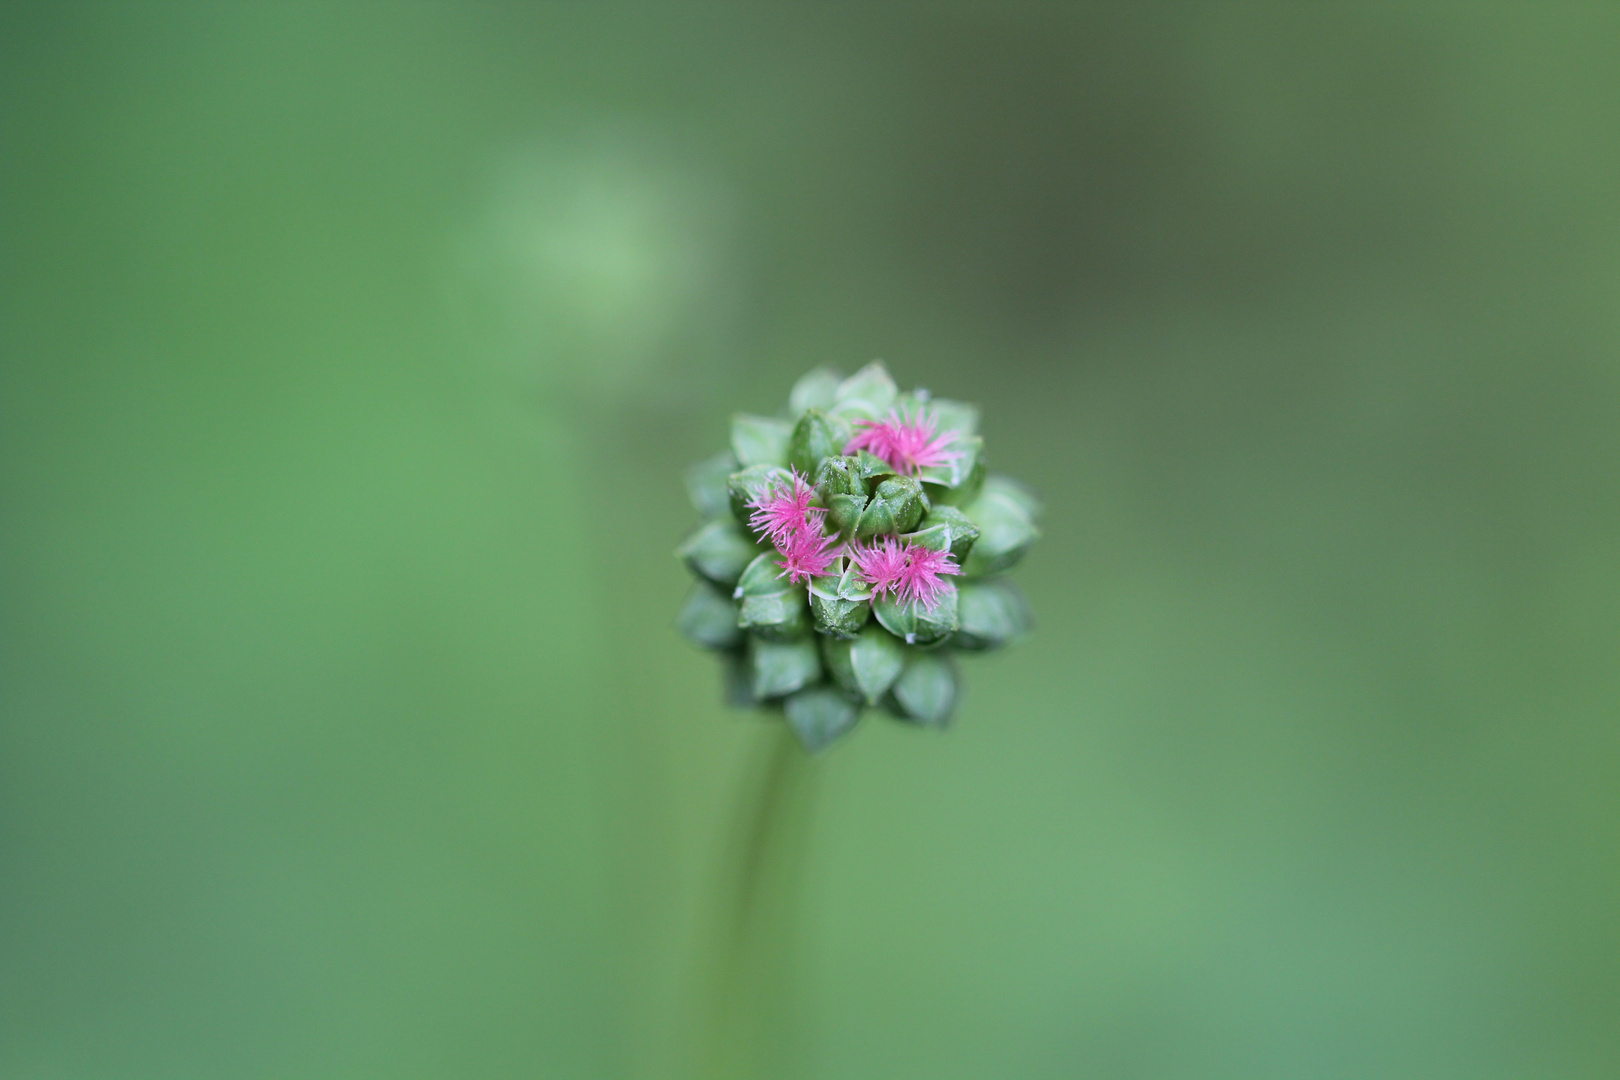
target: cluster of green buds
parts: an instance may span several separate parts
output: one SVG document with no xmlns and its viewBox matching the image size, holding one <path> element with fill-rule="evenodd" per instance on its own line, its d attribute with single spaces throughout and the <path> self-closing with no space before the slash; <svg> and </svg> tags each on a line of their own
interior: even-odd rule
<svg viewBox="0 0 1620 1080">
<path fill-rule="evenodd" d="M 729 449 L 688 469 L 690 499 L 705 520 L 676 552 L 698 579 L 681 609 L 677 625 L 692 641 L 721 655 L 731 704 L 779 710 L 807 750 L 818 751 L 852 729 L 866 707 L 879 707 L 901 721 L 931 727 L 947 725 L 961 693 L 954 653 L 995 649 L 1027 633 L 1032 622 L 1027 600 L 1002 574 L 1020 561 L 1037 537 L 1038 503 L 1024 486 L 988 471 L 976 408 L 916 390 L 902 394 L 880 361 L 847 378 L 824 368 L 798 380 L 783 416 L 735 415 Z"/>
</svg>

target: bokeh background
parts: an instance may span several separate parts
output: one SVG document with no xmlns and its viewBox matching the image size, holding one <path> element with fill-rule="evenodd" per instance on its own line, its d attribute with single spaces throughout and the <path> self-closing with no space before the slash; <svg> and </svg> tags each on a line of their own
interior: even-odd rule
<svg viewBox="0 0 1620 1080">
<path fill-rule="evenodd" d="M 955 731 L 940 737 L 873 720 L 819 761 L 782 1067 L 815 1078 L 1615 1077 L 1620 1061 L 1620 16 L 1612 6 L 261 5 L 5 6 L 0 37 L 0 1077 L 685 1077 L 701 993 L 691 977 L 742 774 L 766 727 L 721 707 L 715 666 L 671 629 L 687 578 L 670 553 L 691 521 L 679 469 L 722 445 L 731 410 L 771 411 L 804 368 L 885 358 L 901 381 L 981 403 L 993 459 L 1046 497 L 1045 538 L 1019 573 L 1041 625 L 1022 647 L 974 662 Z"/>
</svg>

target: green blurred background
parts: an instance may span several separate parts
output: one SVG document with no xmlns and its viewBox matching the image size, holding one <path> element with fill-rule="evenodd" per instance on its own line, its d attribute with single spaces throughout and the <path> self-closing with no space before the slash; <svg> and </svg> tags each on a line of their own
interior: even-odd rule
<svg viewBox="0 0 1620 1080">
<path fill-rule="evenodd" d="M 692 975 L 742 774 L 767 727 L 719 707 L 715 667 L 671 629 L 687 577 L 669 553 L 691 522 L 679 468 L 722 445 L 731 410 L 771 411 L 804 368 L 885 358 L 901 381 L 982 403 L 993 460 L 1044 494 L 1046 537 L 1019 573 L 1042 624 L 1021 648 L 973 662 L 956 730 L 939 738 L 874 720 L 820 761 L 783 1066 L 812 1078 L 1616 1077 L 1620 1057 L 1620 8 L 1525 6 L 157 6 L 5 6 L 0 25 L 0 1073 L 7 1078 L 685 1076 L 702 992 Z"/>
</svg>

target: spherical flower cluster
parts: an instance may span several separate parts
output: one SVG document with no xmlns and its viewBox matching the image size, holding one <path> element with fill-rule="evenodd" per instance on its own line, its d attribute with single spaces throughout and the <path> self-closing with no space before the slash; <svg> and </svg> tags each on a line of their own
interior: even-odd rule
<svg viewBox="0 0 1620 1080">
<path fill-rule="evenodd" d="M 880 362 L 874 362 L 847 379 L 820 368 L 796 383 L 784 416 L 734 416 L 730 449 L 689 469 L 688 490 L 705 521 L 676 552 L 699 579 L 681 610 L 678 625 L 692 640 L 721 654 L 732 703 L 780 710 L 808 750 L 821 749 L 854 727 L 865 707 L 878 707 L 915 725 L 943 727 L 960 697 L 954 653 L 994 649 L 1023 635 L 1032 625 L 1027 601 L 1001 574 L 1019 561 L 1037 537 L 1038 504 L 1025 487 L 987 471 L 976 408 L 916 391 L 902 394 Z"/>
</svg>

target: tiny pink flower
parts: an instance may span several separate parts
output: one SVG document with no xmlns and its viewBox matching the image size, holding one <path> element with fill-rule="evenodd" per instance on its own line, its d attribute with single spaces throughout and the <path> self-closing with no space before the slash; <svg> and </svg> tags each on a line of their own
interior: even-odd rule
<svg viewBox="0 0 1620 1080">
<path fill-rule="evenodd" d="M 860 545 L 851 545 L 848 553 L 859 575 L 877 597 L 891 592 L 898 598 L 899 591 L 903 584 L 908 559 L 907 546 L 890 537 L 864 547 Z"/>
<path fill-rule="evenodd" d="M 961 574 L 961 569 L 952 561 L 948 552 L 935 551 L 889 537 L 867 546 L 854 545 L 849 550 L 850 557 L 862 579 L 877 597 L 889 595 L 898 602 L 919 604 L 930 612 L 936 607 L 945 590 L 944 576 Z"/>
<path fill-rule="evenodd" d="M 944 576 L 961 574 L 961 568 L 951 560 L 950 553 L 913 545 L 908 548 L 908 559 L 901 573 L 900 584 L 897 594 L 900 599 L 921 604 L 926 610 L 933 611 L 945 590 Z"/>
<path fill-rule="evenodd" d="M 827 511 L 810 505 L 815 493 L 796 470 L 792 470 L 790 481 L 773 483 L 747 505 L 754 510 L 749 519 L 749 526 L 780 548 L 786 549 L 795 537 L 807 531 L 819 531 L 812 528 L 812 520 Z"/>
<path fill-rule="evenodd" d="M 835 544 L 835 538 L 822 535 L 816 528 L 808 526 L 777 545 L 782 558 L 778 563 L 793 584 L 814 577 L 828 576 L 830 567 L 839 554 Z"/>
<path fill-rule="evenodd" d="M 920 411 L 914 418 L 891 410 L 888 419 L 882 421 L 862 420 L 856 422 L 857 434 L 844 448 L 845 455 L 864 449 L 883 459 L 900 473 L 914 476 L 920 469 L 947 464 L 959 455 L 947 448 L 955 438 L 955 431 L 936 436 L 936 422 Z"/>
</svg>

